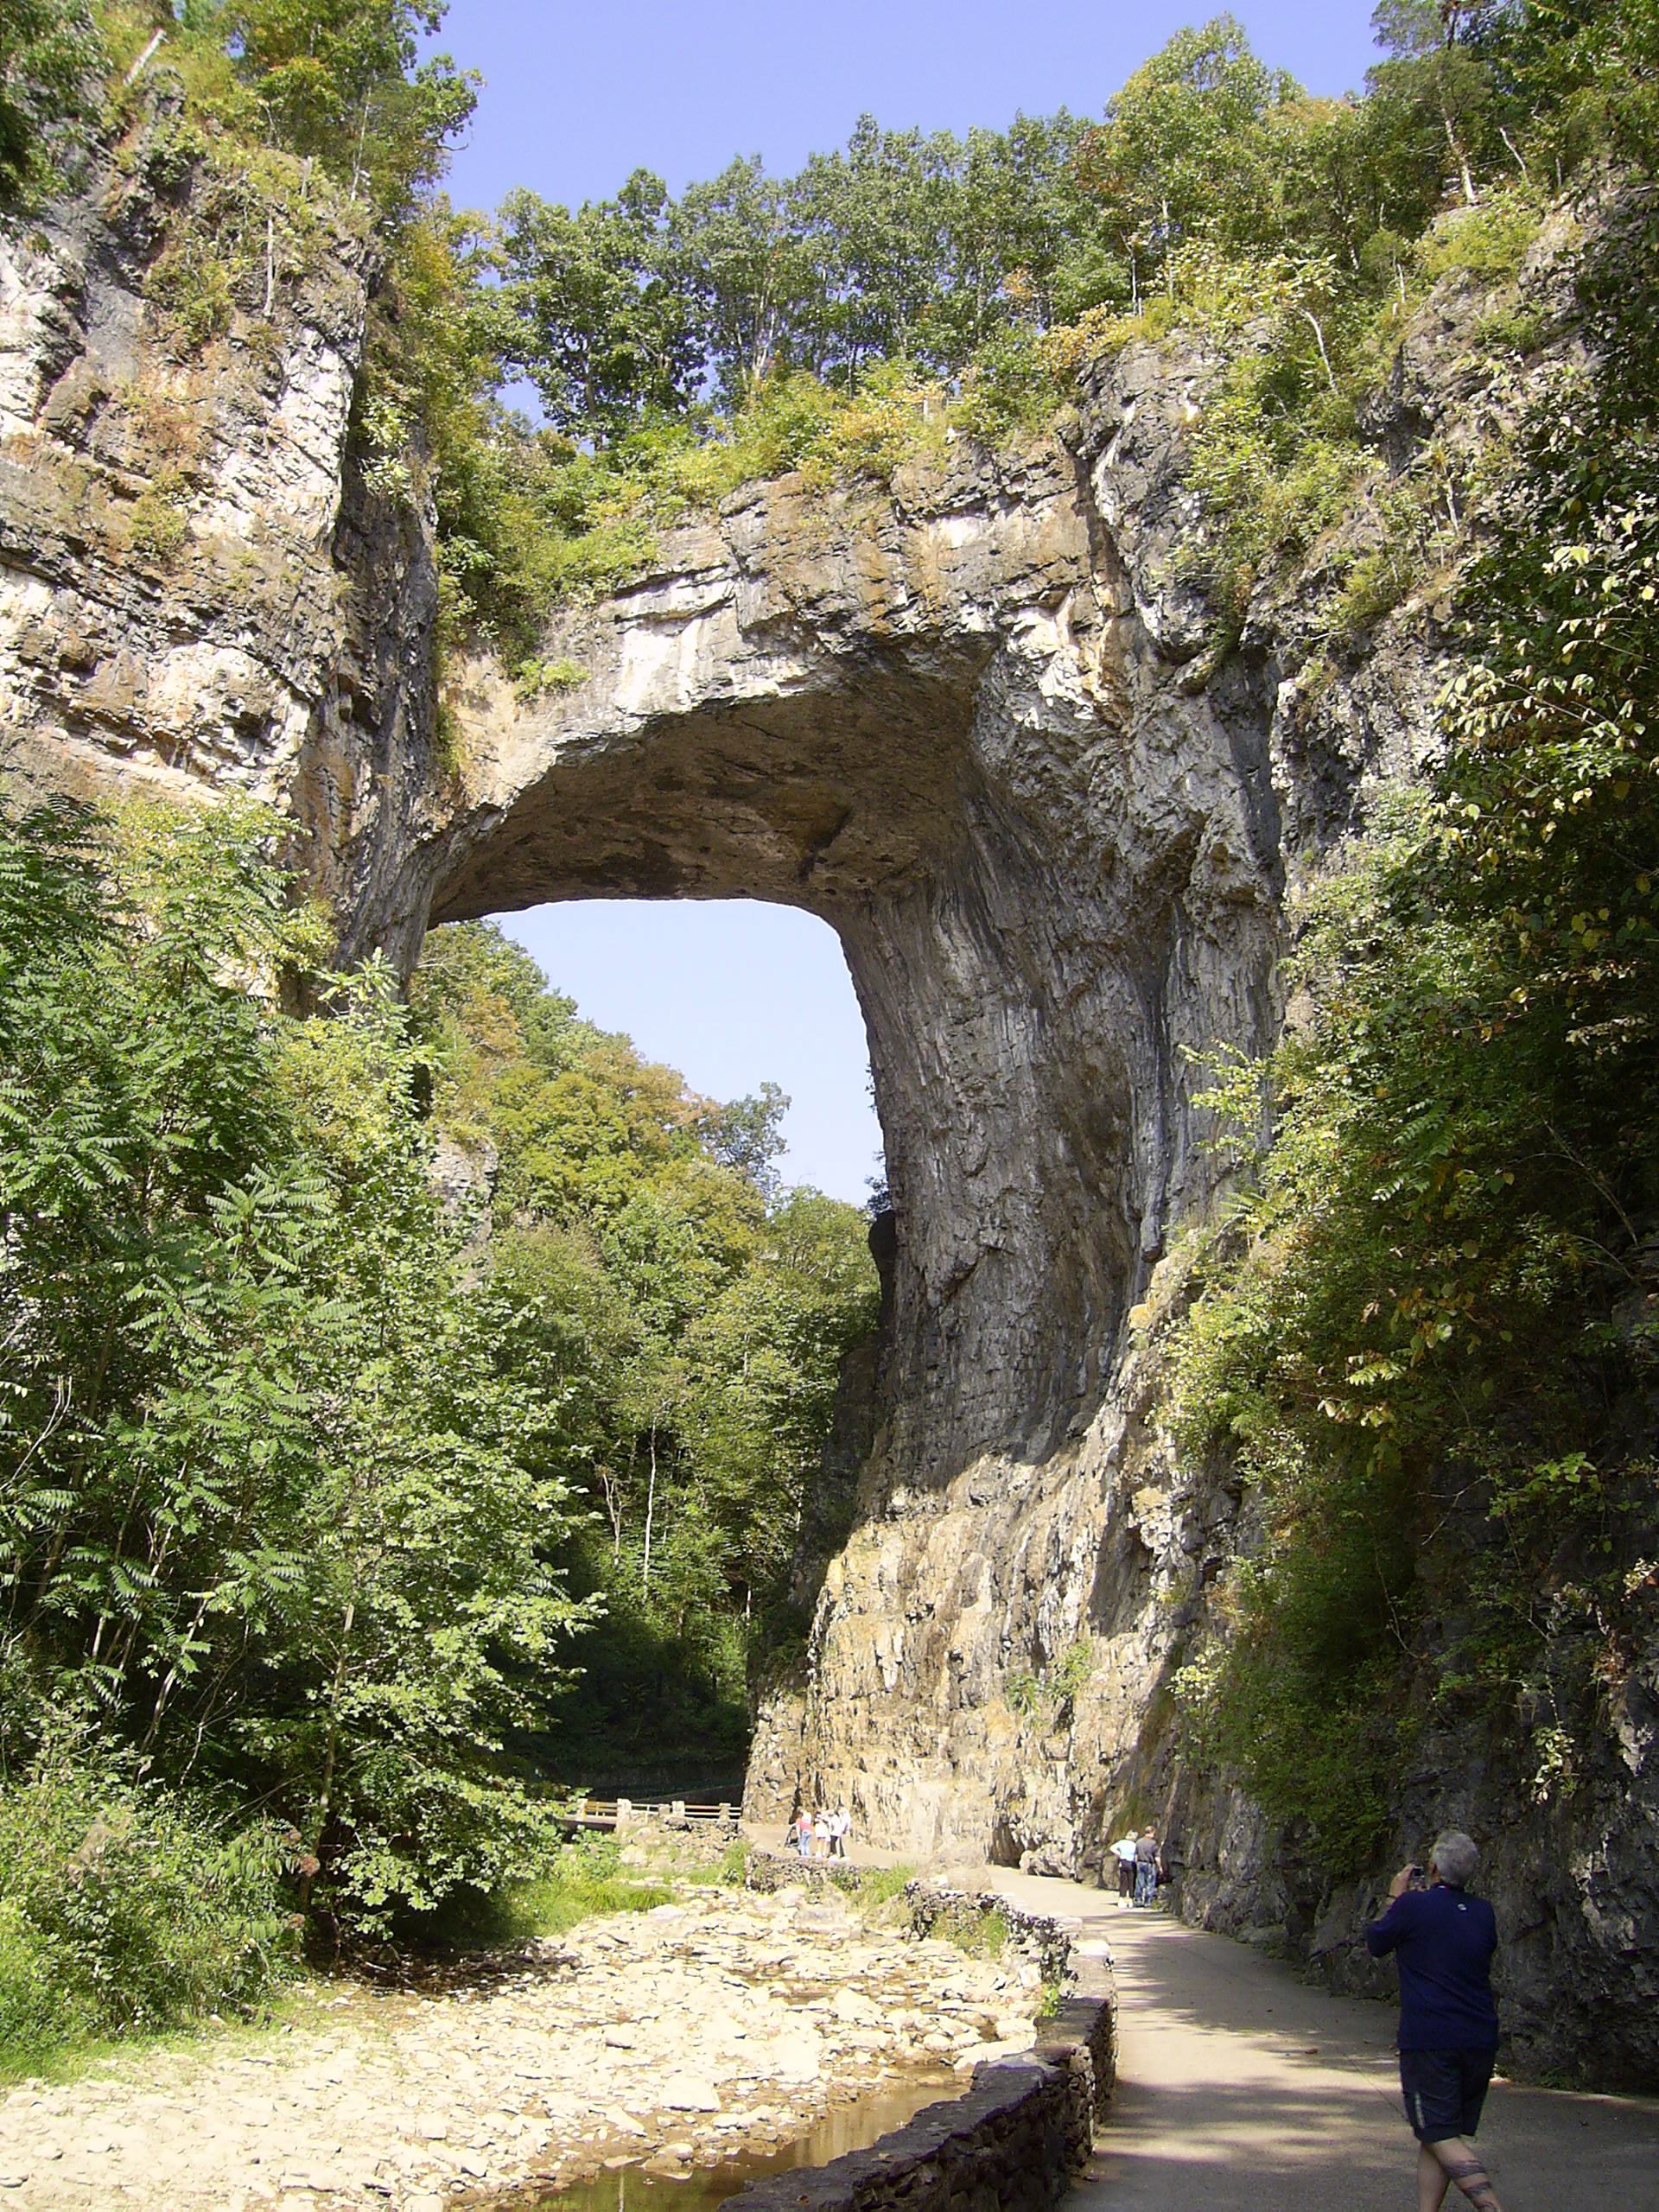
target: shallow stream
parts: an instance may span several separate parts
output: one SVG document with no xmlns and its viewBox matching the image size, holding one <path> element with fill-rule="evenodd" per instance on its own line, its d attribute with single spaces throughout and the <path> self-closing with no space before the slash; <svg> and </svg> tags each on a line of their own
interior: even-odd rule
<svg viewBox="0 0 1659 2212">
<path fill-rule="evenodd" d="M 625 2164 L 581 2183 L 528 2183 L 491 2195 L 485 2202 L 493 2212 L 709 2212 L 755 2181 L 792 2169 L 821 2166 L 848 2152 L 868 2147 L 883 2135 L 903 2126 L 925 2107 L 958 2095 L 966 2086 L 961 2075 L 929 2068 L 891 2078 L 880 2089 L 831 2109 L 795 2138 L 772 2146 L 741 2146 L 713 2165 L 693 2167 L 681 2178 L 650 2174 L 639 2164 Z"/>
</svg>

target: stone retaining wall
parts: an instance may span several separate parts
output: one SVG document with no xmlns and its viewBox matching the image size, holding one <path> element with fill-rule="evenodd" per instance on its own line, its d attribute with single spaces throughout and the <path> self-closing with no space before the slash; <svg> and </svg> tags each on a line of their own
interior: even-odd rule
<svg viewBox="0 0 1659 2212">
<path fill-rule="evenodd" d="M 1008 1929 L 1008 1948 L 1039 1966 L 1044 1981 L 1068 1988 L 1077 1984 L 1077 1975 L 1072 1959 L 1072 1939 L 1068 1924 L 1052 1916 L 1026 1912 L 997 1891 L 964 1891 L 915 1880 L 906 1885 L 903 1893 L 910 1912 L 912 1929 L 918 1939 L 938 1934 L 954 1941 L 957 1924 L 998 1916 Z"/>
<path fill-rule="evenodd" d="M 821 1859 L 804 1860 L 793 1851 L 774 1851 L 758 1846 L 750 1848 L 746 1864 L 745 1885 L 753 1891 L 770 1895 L 790 1886 L 830 1887 L 855 1895 L 861 1886 L 861 1874 L 866 1871 L 849 1860 Z"/>
<path fill-rule="evenodd" d="M 1011 1945 L 1041 1961 L 1046 1980 L 1082 1985 L 1039 2024 L 1032 2052 L 979 2065 L 965 2094 L 924 2108 L 905 2126 L 819 2169 L 797 2169 L 755 2183 L 730 2200 L 725 2212 L 1046 2212 L 1061 2198 L 1086 2164 L 1116 2084 L 1116 1999 L 1109 1962 L 1094 1945 L 1076 1954 L 1065 1925 L 1047 1916 L 1027 1914 L 996 1893 L 969 1894 L 912 1881 L 905 1891 L 914 1929 L 924 1937 L 958 1912 L 1000 1912 L 1009 1928 Z M 775 1888 L 793 1878 L 811 1885 L 848 1877 L 847 1868 L 793 1862 L 793 1866 L 753 1856 L 749 1876 L 755 1886 Z"/>
<path fill-rule="evenodd" d="M 980 2065 L 963 2096 L 923 2108 L 906 2126 L 821 2168 L 794 2170 L 753 2185 L 728 2201 L 728 2212 L 1050 2212 L 1085 2165 L 1115 2083 L 1115 2001 L 1110 1993 L 1064 1999 L 1030 2055 Z"/>
</svg>

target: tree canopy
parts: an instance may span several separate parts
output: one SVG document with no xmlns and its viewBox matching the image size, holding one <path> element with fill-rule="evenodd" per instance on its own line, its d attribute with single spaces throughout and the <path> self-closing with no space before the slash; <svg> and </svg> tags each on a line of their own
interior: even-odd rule
<svg viewBox="0 0 1659 2212">
<path fill-rule="evenodd" d="M 263 855 L 269 823 L 226 807 L 191 819 L 136 811 L 113 825 L 66 810 L 0 817 L 0 1754 L 15 1774 L 90 1721 L 143 1773 L 263 1808 L 286 1825 L 314 1904 L 367 1929 L 533 1867 L 550 1840 L 531 1783 L 580 1781 L 594 1759 L 741 1759 L 749 1671 L 781 1633 L 785 1573 L 843 1351 L 872 1323 L 874 1285 L 858 1210 L 775 1187 L 779 1093 L 719 1107 L 586 1023 L 497 932 L 477 926 L 436 936 L 407 1012 L 384 969 L 329 976 L 319 924 Z M 437 1202 L 429 1175 L 433 1120 L 499 1161 L 493 1211 Z M 329 1011 L 306 1020 L 283 1013 L 279 984 L 297 969 Z M 630 1669 L 626 1723 L 604 1686 Z"/>
</svg>

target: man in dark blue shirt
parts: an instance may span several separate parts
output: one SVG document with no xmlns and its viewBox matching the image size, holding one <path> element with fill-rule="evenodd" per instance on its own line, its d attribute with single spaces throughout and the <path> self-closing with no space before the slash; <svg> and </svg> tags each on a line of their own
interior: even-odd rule
<svg viewBox="0 0 1659 2212">
<path fill-rule="evenodd" d="M 1437 2212 L 1452 2180 L 1478 2212 L 1502 2212 L 1493 2186 L 1472 2144 L 1492 2069 L 1499 2031 L 1489 1975 L 1497 1942 L 1495 1916 L 1489 1902 L 1465 1893 L 1478 1861 L 1478 1848 L 1467 1835 L 1450 1831 L 1438 1840 L 1430 1856 L 1428 1888 L 1412 1886 L 1421 1869 L 1408 1866 L 1394 1877 L 1388 1910 L 1364 1930 L 1371 1955 L 1396 1954 L 1402 2012 L 1398 2044 L 1406 2111 L 1420 2145 L 1417 2170 L 1419 2212 Z"/>
</svg>

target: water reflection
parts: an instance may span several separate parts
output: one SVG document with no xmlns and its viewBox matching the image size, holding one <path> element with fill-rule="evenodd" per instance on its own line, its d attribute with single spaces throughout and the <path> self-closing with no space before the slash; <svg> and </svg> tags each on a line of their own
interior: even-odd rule
<svg viewBox="0 0 1659 2212">
<path fill-rule="evenodd" d="M 867 2147 L 931 2104 L 960 2094 L 965 2082 L 953 2075 L 930 2069 L 889 2079 L 880 2090 L 830 2110 L 797 2138 L 764 2150 L 749 2145 L 709 2167 L 697 2167 L 681 2179 L 650 2174 L 636 2164 L 601 2173 L 590 2181 L 556 2185 L 532 2183 L 493 2195 L 486 2200 L 491 2212 L 709 2212 L 756 2180 L 799 2167 L 819 2167 L 849 2152 Z"/>
</svg>

